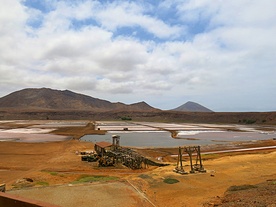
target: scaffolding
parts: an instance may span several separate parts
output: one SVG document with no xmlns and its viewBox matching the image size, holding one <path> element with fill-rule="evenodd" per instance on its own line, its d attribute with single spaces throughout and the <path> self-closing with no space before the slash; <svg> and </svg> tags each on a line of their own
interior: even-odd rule
<svg viewBox="0 0 276 207">
<path fill-rule="evenodd" d="M 203 166 L 202 161 L 200 149 L 200 146 L 189 146 L 187 147 L 179 147 L 178 154 L 177 165 L 175 169 L 174 168 L 174 172 L 181 174 L 187 174 L 189 173 L 185 171 L 183 167 L 183 154 L 185 153 L 189 156 L 190 166 L 190 173 L 201 172 L 201 173 L 205 173 L 206 171 Z M 195 164 L 193 164 L 193 156 L 196 156 L 196 159 Z"/>
<path fill-rule="evenodd" d="M 106 142 L 104 141 L 95 143 L 94 149 L 95 149 L 96 154 L 90 155 L 86 155 L 82 156 L 82 161 L 94 162 L 98 161 L 100 167 L 114 166 L 118 164 L 121 164 L 129 168 L 134 169 L 143 169 L 148 168 L 149 165 L 156 166 L 165 166 L 169 164 L 164 163 L 160 163 L 153 161 L 148 158 L 141 155 L 137 152 L 129 148 L 124 147 L 120 146 L 120 136 L 116 135 L 112 135 L 112 143 Z"/>
</svg>

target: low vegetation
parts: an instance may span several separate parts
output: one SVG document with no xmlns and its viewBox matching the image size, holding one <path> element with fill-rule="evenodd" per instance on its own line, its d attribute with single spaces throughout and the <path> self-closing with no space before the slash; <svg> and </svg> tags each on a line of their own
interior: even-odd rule
<svg viewBox="0 0 276 207">
<path fill-rule="evenodd" d="M 179 182 L 179 180 L 172 178 L 166 178 L 162 181 L 165 183 L 170 184 L 174 184 Z"/>
<path fill-rule="evenodd" d="M 146 174 L 142 174 L 137 177 L 139 177 L 143 179 L 151 179 L 152 177 Z"/>
<path fill-rule="evenodd" d="M 257 188 L 257 186 L 253 185 L 243 185 L 239 186 L 233 186 L 229 187 L 227 191 L 235 191 L 246 190 L 254 188 Z"/>
<path fill-rule="evenodd" d="M 239 123 L 249 124 L 253 124 L 256 123 L 256 120 L 248 119 L 242 119 L 244 120 L 239 120 Z M 263 120 L 262 122 L 264 123 L 266 121 Z"/>
<path fill-rule="evenodd" d="M 35 183 L 37 184 L 35 185 L 45 186 L 49 186 L 49 183 L 44 181 L 39 181 Z"/>
<path fill-rule="evenodd" d="M 55 176 L 59 174 L 56 172 L 49 172 L 49 174 Z"/>
<path fill-rule="evenodd" d="M 120 178 L 113 176 L 102 176 L 97 175 L 93 176 L 89 175 L 84 175 L 80 176 L 77 180 L 72 182 L 72 184 L 88 183 L 93 182 L 103 182 L 115 180 L 117 180 Z"/>
<path fill-rule="evenodd" d="M 132 119 L 132 118 L 128 116 L 123 116 L 125 117 L 121 117 L 121 120 L 126 121 L 131 121 Z"/>
</svg>

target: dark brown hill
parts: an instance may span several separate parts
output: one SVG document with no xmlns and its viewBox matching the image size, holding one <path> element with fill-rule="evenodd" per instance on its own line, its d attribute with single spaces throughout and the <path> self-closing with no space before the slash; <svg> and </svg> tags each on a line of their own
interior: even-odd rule
<svg viewBox="0 0 276 207">
<path fill-rule="evenodd" d="M 144 102 L 128 105 L 121 103 L 112 103 L 108 101 L 95 98 L 86 95 L 75 93 L 71 91 L 67 90 L 62 91 L 60 90 L 55 90 L 47 88 L 42 88 L 38 89 L 25 89 L 18 91 L 12 93 L 4 97 L 0 98 L 0 108 L 16 108 L 17 110 L 36 109 L 43 109 L 60 110 L 58 111 L 67 110 L 80 110 L 85 111 L 87 110 L 100 112 L 103 111 L 150 111 L 157 110 Z"/>
<path fill-rule="evenodd" d="M 227 123 L 232 124 L 242 124 L 246 125 L 251 124 L 265 125 L 269 128 L 271 128 L 267 125 L 276 125 L 276 112 L 191 112 L 169 111 L 162 111 L 160 110 L 144 112 L 146 111 L 132 111 L 128 110 L 122 111 L 105 111 L 65 110 L 58 110 L 26 109 L 25 110 L 14 108 L 0 108 L 0 120 L 27 120 L 39 120 L 43 119 L 62 120 L 81 120 L 88 119 L 86 120 L 109 121 L 119 121 L 123 119 L 121 118 L 127 117 L 134 121 L 144 121 L 163 122 L 186 123 L 208 123 L 223 124 Z"/>
<path fill-rule="evenodd" d="M 147 110 L 152 107 L 145 102 L 143 101 L 141 102 L 135 103 L 130 105 L 131 109 L 135 109 L 134 110 L 136 109 L 136 111 L 141 110 Z"/>
<path fill-rule="evenodd" d="M 189 112 L 213 112 L 213 111 L 199 104 L 194 102 L 188 101 L 188 102 L 174 109 L 172 109 L 172 111 L 176 111 Z"/>
</svg>

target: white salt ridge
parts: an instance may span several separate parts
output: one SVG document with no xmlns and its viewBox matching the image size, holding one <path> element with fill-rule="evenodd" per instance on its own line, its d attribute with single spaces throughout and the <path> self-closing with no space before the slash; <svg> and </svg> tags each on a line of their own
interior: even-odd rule
<svg viewBox="0 0 276 207">
<path fill-rule="evenodd" d="M 13 133 L 22 133 L 33 134 L 48 133 L 54 130 L 55 129 L 47 129 L 31 128 L 18 128 L 20 129 L 16 129 L 0 130 L 0 132 Z"/>
<path fill-rule="evenodd" d="M 224 131 L 180 131 L 179 130 L 178 135 L 196 135 L 202 133 L 206 133 L 221 132 L 226 132 Z"/>
<path fill-rule="evenodd" d="M 155 130 L 145 131 L 137 131 L 133 130 L 131 131 L 108 131 L 109 134 L 123 133 L 127 133 L 125 134 L 130 133 L 130 134 L 133 133 L 151 133 L 160 132 L 158 133 L 163 132 L 169 133 L 166 131 Z"/>
</svg>

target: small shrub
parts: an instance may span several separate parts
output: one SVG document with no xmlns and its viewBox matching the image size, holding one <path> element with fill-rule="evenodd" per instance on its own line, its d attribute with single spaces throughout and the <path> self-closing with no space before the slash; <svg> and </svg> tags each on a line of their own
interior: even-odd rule
<svg viewBox="0 0 276 207">
<path fill-rule="evenodd" d="M 35 185 L 48 186 L 49 186 L 49 183 L 44 181 L 39 181 L 35 183 L 37 184 Z"/>
<path fill-rule="evenodd" d="M 166 178 L 166 180 L 165 178 L 163 182 L 167 183 L 168 184 L 174 184 L 179 182 L 179 180 L 172 178 Z"/>
<path fill-rule="evenodd" d="M 257 121 L 256 120 L 244 119 L 243 118 L 243 123 L 248 124 L 253 124 Z"/>
<path fill-rule="evenodd" d="M 255 120 L 248 120 L 247 119 L 246 124 L 253 124 L 257 121 Z"/>
<path fill-rule="evenodd" d="M 42 172 L 44 172 L 48 173 L 53 176 L 67 177 L 63 174 L 61 174 L 57 172 L 49 171 L 42 170 Z"/>
<path fill-rule="evenodd" d="M 131 121 L 132 119 L 132 118 L 127 116 L 125 117 L 121 117 L 121 120 L 127 121 Z"/>
<path fill-rule="evenodd" d="M 273 182 L 269 183 L 271 185 L 276 185 L 276 181 L 271 181 Z"/>
<path fill-rule="evenodd" d="M 137 177 L 139 177 L 143 179 L 148 179 L 152 178 L 148 175 L 146 174 L 142 174 Z"/>
<path fill-rule="evenodd" d="M 239 186 L 232 186 L 228 188 L 228 191 L 235 191 L 246 190 L 254 188 L 257 188 L 257 186 L 253 185 L 243 185 Z"/>
<path fill-rule="evenodd" d="M 55 176 L 59 174 L 56 172 L 49 172 L 49 174 Z"/>
<path fill-rule="evenodd" d="M 104 181 L 102 182 L 106 181 L 117 180 L 118 178 L 119 177 L 109 176 L 93 176 L 87 175 L 83 175 L 77 180 L 72 182 L 72 184 L 87 183 L 91 182 Z"/>
</svg>

